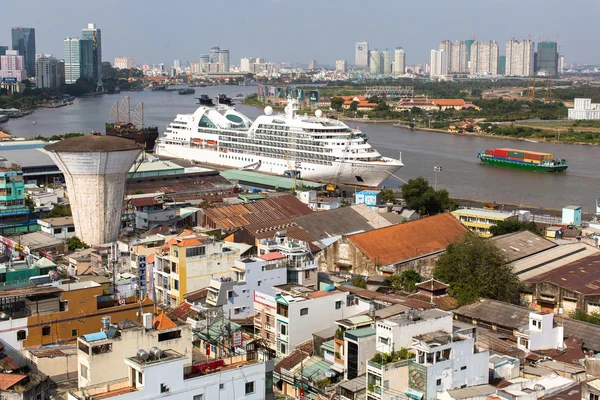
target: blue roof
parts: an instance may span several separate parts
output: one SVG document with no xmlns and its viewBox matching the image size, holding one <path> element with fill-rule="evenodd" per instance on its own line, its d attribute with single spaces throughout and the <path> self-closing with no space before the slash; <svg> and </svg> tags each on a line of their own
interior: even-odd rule
<svg viewBox="0 0 600 400">
<path fill-rule="evenodd" d="M 360 193 L 362 194 L 375 195 L 379 194 L 381 192 L 378 190 L 362 190 L 364 191 L 357 192 L 357 194 Z"/>
<path fill-rule="evenodd" d="M 87 334 L 83 335 L 84 339 L 88 342 L 90 342 L 107 339 L 107 336 L 105 332 L 99 332 L 95 333 Z"/>
</svg>

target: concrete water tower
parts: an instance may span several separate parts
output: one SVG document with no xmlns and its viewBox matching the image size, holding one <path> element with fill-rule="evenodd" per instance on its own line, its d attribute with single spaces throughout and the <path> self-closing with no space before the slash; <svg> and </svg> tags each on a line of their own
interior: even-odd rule
<svg viewBox="0 0 600 400">
<path fill-rule="evenodd" d="M 72 211 L 76 235 L 84 242 L 89 245 L 103 244 L 117 240 L 120 228 L 124 191 L 128 171 L 142 151 L 141 147 L 134 142 L 123 138 L 107 136 L 83 136 L 64 140 L 45 146 L 45 149 L 64 175 Z"/>
</svg>

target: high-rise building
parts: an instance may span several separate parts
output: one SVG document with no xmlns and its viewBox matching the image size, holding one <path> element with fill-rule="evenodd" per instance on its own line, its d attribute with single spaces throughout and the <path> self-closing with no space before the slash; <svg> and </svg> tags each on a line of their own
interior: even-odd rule
<svg viewBox="0 0 600 400">
<path fill-rule="evenodd" d="M 449 68 L 451 72 L 460 73 L 465 73 L 468 71 L 467 66 L 466 49 L 465 42 L 460 40 L 456 40 L 452 45 L 452 50 L 449 56 L 451 56 Z"/>
<path fill-rule="evenodd" d="M 506 75 L 506 55 L 499 55 L 498 58 L 498 75 Z"/>
<path fill-rule="evenodd" d="M 315 60 L 309 60 L 308 65 L 308 69 L 316 69 L 317 67 L 317 61 Z"/>
<path fill-rule="evenodd" d="M 230 55 L 229 50 L 223 49 L 219 49 L 218 53 L 217 54 L 217 62 L 222 65 L 221 66 L 221 71 L 219 72 L 229 72 L 230 70 Z M 211 50 L 212 52 L 212 47 Z"/>
<path fill-rule="evenodd" d="M 534 59 L 534 44 L 530 39 L 521 41 L 511 39 L 506 45 L 506 69 L 505 76 L 516 76 L 527 77 L 533 75 Z"/>
<path fill-rule="evenodd" d="M 25 64 L 25 69 L 27 73 L 27 76 L 31 77 L 35 76 L 35 56 L 36 52 L 35 37 L 35 28 L 12 27 L 12 50 L 17 50 L 19 55 L 23 56 Z"/>
<path fill-rule="evenodd" d="M 404 48 L 399 47 L 395 49 L 394 54 L 393 75 L 396 76 L 400 76 L 404 74 L 405 72 L 406 66 L 405 53 L 403 49 Z"/>
<path fill-rule="evenodd" d="M 250 58 L 242 58 L 240 61 L 240 71 L 243 72 L 251 72 L 251 65 L 250 67 L 251 62 Z"/>
<path fill-rule="evenodd" d="M 382 73 L 385 75 L 391 75 L 392 73 L 392 64 L 391 53 L 389 49 L 385 49 L 382 53 Z"/>
<path fill-rule="evenodd" d="M 5 55 L 7 50 L 8 50 L 8 46 L 0 46 L 0 56 Z"/>
<path fill-rule="evenodd" d="M 15 78 L 19 82 L 23 80 L 27 79 L 27 74 L 25 69 L 25 65 L 24 58 L 17 50 L 7 50 L 5 55 L 0 56 L 0 78 Z"/>
<path fill-rule="evenodd" d="M 366 69 L 369 67 L 369 49 L 368 42 L 355 42 L 355 68 Z"/>
<path fill-rule="evenodd" d="M 60 61 L 50 55 L 43 55 L 36 60 L 36 87 L 41 88 L 56 87 L 61 85 L 61 70 L 60 72 L 61 65 Z"/>
<path fill-rule="evenodd" d="M 93 44 L 93 40 L 85 40 L 78 38 L 65 38 L 64 43 L 65 81 L 68 84 L 75 84 L 77 80 L 81 77 L 89 79 L 93 79 L 93 69 L 94 65 Z"/>
<path fill-rule="evenodd" d="M 465 54 L 466 52 L 465 61 L 465 66 L 466 64 L 465 70 L 466 72 L 470 72 L 470 62 L 471 52 L 471 48 L 472 44 L 476 41 L 474 39 L 470 39 L 465 41 Z"/>
<path fill-rule="evenodd" d="M 431 50 L 430 55 L 430 69 L 429 73 L 431 78 L 438 77 L 445 77 L 448 73 L 448 53 L 444 50 Z"/>
<path fill-rule="evenodd" d="M 484 43 L 476 39 L 471 46 L 470 63 L 470 75 L 484 74 L 498 75 L 498 61 L 499 49 L 496 41 L 492 40 Z"/>
<path fill-rule="evenodd" d="M 371 75 L 380 75 L 383 73 L 382 62 L 382 53 L 377 49 L 369 51 L 369 66 L 370 70 L 369 71 Z"/>
<path fill-rule="evenodd" d="M 210 49 L 210 60 L 209 62 L 213 63 L 217 63 L 218 61 L 218 54 L 220 50 L 220 47 L 218 46 L 211 46 Z"/>
<path fill-rule="evenodd" d="M 537 60 L 537 73 L 545 75 L 554 77 L 558 76 L 558 59 L 559 59 L 557 43 L 549 41 L 543 41 L 538 43 Z"/>
<path fill-rule="evenodd" d="M 336 60 L 336 72 L 346 72 L 347 70 L 347 64 L 346 60 Z"/>
<path fill-rule="evenodd" d="M 101 30 L 97 28 L 94 23 L 89 23 L 87 28 L 82 29 L 82 39 L 89 40 L 92 42 L 92 73 L 91 77 L 92 81 L 98 85 L 98 86 L 102 86 L 102 58 L 101 35 Z"/>
<path fill-rule="evenodd" d="M 207 63 L 211 62 L 210 55 L 206 54 L 201 54 L 199 58 L 200 65 L 201 64 Z"/>
<path fill-rule="evenodd" d="M 564 55 L 560 55 L 559 58 L 559 64 L 558 66 L 559 72 L 561 75 L 564 74 L 565 64 L 565 60 Z"/>
<path fill-rule="evenodd" d="M 135 59 L 132 57 L 127 57 L 123 56 L 121 57 L 116 57 L 114 60 L 113 66 L 114 68 L 123 69 L 130 69 L 135 67 Z"/>
</svg>

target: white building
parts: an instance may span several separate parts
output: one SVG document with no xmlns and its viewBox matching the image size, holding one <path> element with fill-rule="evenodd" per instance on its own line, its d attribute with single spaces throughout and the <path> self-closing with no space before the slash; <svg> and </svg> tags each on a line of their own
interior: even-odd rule
<svg viewBox="0 0 600 400">
<path fill-rule="evenodd" d="M 369 71 L 370 75 L 381 75 L 383 72 L 383 56 L 381 52 L 377 49 L 369 51 Z"/>
<path fill-rule="evenodd" d="M 17 82 L 27 79 L 27 74 L 25 68 L 24 60 L 24 56 L 20 55 L 17 50 L 6 50 L 6 54 L 1 56 L 0 57 L 0 78 L 16 78 Z"/>
<path fill-rule="evenodd" d="M 452 313 L 436 309 L 421 311 L 409 311 L 393 317 L 377 321 L 376 327 L 377 345 L 377 350 L 380 352 L 389 353 L 400 350 L 402 348 L 409 348 L 412 344 L 412 337 L 423 334 L 436 331 L 450 333 L 452 332 L 453 320 Z"/>
<path fill-rule="evenodd" d="M 359 329 L 347 330 L 344 333 L 344 380 L 354 379 L 366 373 L 368 360 L 372 358 L 377 351 L 376 346 L 376 332 L 374 328 L 369 327 L 357 328 Z"/>
<path fill-rule="evenodd" d="M 492 40 L 484 43 L 478 40 L 477 40 L 471 45 L 470 62 L 470 71 L 471 75 L 497 75 L 498 71 L 498 62 L 499 48 L 497 42 Z"/>
<path fill-rule="evenodd" d="M 389 49 L 384 49 L 381 56 L 382 60 L 382 73 L 385 75 L 391 75 L 392 71 L 392 65 L 391 54 Z"/>
<path fill-rule="evenodd" d="M 123 69 L 130 69 L 135 67 L 135 60 L 133 57 L 121 56 L 122 57 L 117 57 L 114 59 L 113 66 L 114 68 Z"/>
<path fill-rule="evenodd" d="M 574 108 L 570 108 L 568 111 L 568 119 L 573 120 L 600 120 L 600 103 L 592 103 L 591 99 L 581 98 L 575 98 L 574 103 Z"/>
<path fill-rule="evenodd" d="M 438 77 L 445 77 L 448 73 L 448 53 L 444 50 L 431 50 L 430 55 L 430 69 L 429 73 L 431 78 Z"/>
<path fill-rule="evenodd" d="M 73 38 L 69 37 L 64 40 L 63 45 L 64 54 L 65 72 L 65 84 L 74 84 L 79 79 L 81 75 L 80 60 L 80 50 L 81 52 L 80 39 L 78 38 Z"/>
<path fill-rule="evenodd" d="M 563 326 L 558 325 L 554 325 L 554 313 L 531 312 L 529 315 L 529 321 L 527 326 L 521 327 L 515 333 L 518 348 L 527 352 L 544 349 L 563 349 L 564 345 Z"/>
<path fill-rule="evenodd" d="M 58 239 L 65 240 L 75 236 L 75 230 L 74 221 L 72 217 L 61 217 L 57 218 L 39 219 L 37 221 L 41 228 L 41 231 L 53 236 Z"/>
<path fill-rule="evenodd" d="M 347 64 L 346 60 L 336 60 L 336 72 L 346 72 L 347 70 Z"/>
<path fill-rule="evenodd" d="M 110 326 L 108 319 L 102 332 L 83 335 L 78 338 L 78 350 L 77 354 L 78 370 L 78 387 L 85 387 L 121 379 L 127 379 L 129 370 L 126 365 L 122 363 L 123 358 L 133 357 L 139 349 L 159 348 L 164 351 L 173 350 L 188 357 L 186 364 L 191 364 L 192 347 L 192 333 L 190 325 L 182 324 L 176 324 L 163 314 L 153 319 L 152 314 L 146 312 L 143 316 L 143 326 L 127 319 L 116 325 Z"/>
<path fill-rule="evenodd" d="M 475 346 L 474 328 L 451 333 L 438 331 L 414 337 L 411 349 L 416 355 L 415 361 L 411 361 L 409 367 L 409 389 L 422 394 L 424 400 L 431 400 L 436 398 L 440 392 L 452 389 L 487 384 L 489 377 L 488 365 L 489 361 L 489 355 L 487 351 L 478 351 Z"/>
<path fill-rule="evenodd" d="M 530 40 L 519 41 L 512 38 L 506 45 L 506 67 L 505 76 L 515 76 L 528 77 L 532 75 L 534 71 L 534 52 L 535 54 L 534 43 Z"/>
<path fill-rule="evenodd" d="M 397 77 L 398 76 L 404 75 L 406 68 L 406 61 L 404 49 L 400 47 L 395 49 L 394 54 L 393 71 L 393 75 Z"/>
<path fill-rule="evenodd" d="M 355 68 L 366 69 L 369 67 L 369 47 L 368 42 L 355 42 Z"/>
<path fill-rule="evenodd" d="M 289 284 L 277 287 L 282 292 L 275 297 L 277 305 L 276 321 L 277 343 L 277 351 L 278 357 L 283 357 L 294 351 L 296 346 L 312 338 L 312 333 L 329 327 L 333 321 L 347 317 L 355 314 L 355 305 L 347 303 L 348 293 L 335 290 L 329 291 L 315 291 L 299 285 Z"/>
<path fill-rule="evenodd" d="M 63 63 L 50 55 L 44 55 L 36 59 L 35 65 L 36 69 L 36 88 L 42 88 L 55 87 L 60 86 L 62 77 L 61 69 Z"/>
<path fill-rule="evenodd" d="M 255 63 L 255 59 L 246 58 L 242 58 L 240 61 L 240 71 L 243 72 L 254 72 L 252 67 L 250 65 Z"/>
<path fill-rule="evenodd" d="M 224 359 L 209 363 L 210 368 L 201 368 L 197 370 L 186 369 L 184 365 L 189 364 L 189 358 L 172 350 L 164 351 L 160 350 L 140 349 L 136 355 L 124 358 L 125 369 L 129 372 L 127 378 L 104 383 L 68 392 L 68 400 L 84 400 L 92 398 L 127 400 L 134 400 L 166 398 L 170 399 L 211 400 L 216 399 L 273 400 L 272 381 L 273 362 L 240 361 L 227 364 Z"/>
<path fill-rule="evenodd" d="M 317 67 L 317 61 L 315 60 L 309 60 L 308 65 L 308 69 L 316 69 Z"/>
</svg>

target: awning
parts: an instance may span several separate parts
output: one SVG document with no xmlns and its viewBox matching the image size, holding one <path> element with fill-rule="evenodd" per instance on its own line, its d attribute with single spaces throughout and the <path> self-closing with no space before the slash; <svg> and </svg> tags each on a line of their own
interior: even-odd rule
<svg viewBox="0 0 600 400">
<path fill-rule="evenodd" d="M 344 373 L 344 366 L 340 364 L 336 363 L 335 363 L 331 366 L 331 370 L 332 370 L 339 373 Z"/>
<path fill-rule="evenodd" d="M 412 389 L 410 388 L 408 388 L 405 392 L 406 395 L 410 397 L 415 399 L 420 400 L 423 398 L 423 393 L 420 392 Z"/>
</svg>

